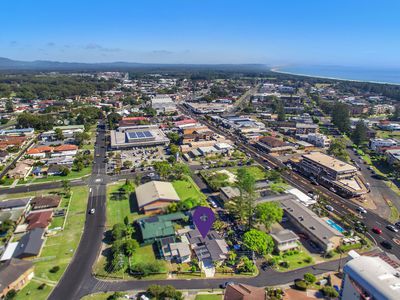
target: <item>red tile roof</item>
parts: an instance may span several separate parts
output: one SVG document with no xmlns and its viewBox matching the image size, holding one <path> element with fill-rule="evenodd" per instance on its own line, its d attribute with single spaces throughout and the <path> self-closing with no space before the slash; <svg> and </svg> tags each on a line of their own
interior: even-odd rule
<svg viewBox="0 0 400 300">
<path fill-rule="evenodd" d="M 36 154 L 41 153 L 51 152 L 53 151 L 53 147 L 45 146 L 39 146 L 41 147 L 33 148 L 29 149 L 27 152 L 28 155 L 32 154 Z"/>
<path fill-rule="evenodd" d="M 224 300 L 265 300 L 266 298 L 266 293 L 264 289 L 265 288 L 261 288 L 248 285 L 244 284 L 232 284 L 228 285 L 225 291 Z"/>
<path fill-rule="evenodd" d="M 54 149 L 55 152 L 69 151 L 78 150 L 78 146 L 69 144 L 63 144 L 65 145 L 61 145 L 55 148 Z"/>
<path fill-rule="evenodd" d="M 49 224 L 51 220 L 53 212 L 51 211 L 44 211 L 42 212 L 30 213 L 27 218 L 28 225 L 27 230 L 31 230 L 35 228 L 46 228 Z"/>
<path fill-rule="evenodd" d="M 260 142 L 261 142 L 273 148 L 276 147 L 281 147 L 286 145 L 286 143 L 276 138 L 271 137 L 267 136 L 265 137 L 260 138 Z"/>
</svg>

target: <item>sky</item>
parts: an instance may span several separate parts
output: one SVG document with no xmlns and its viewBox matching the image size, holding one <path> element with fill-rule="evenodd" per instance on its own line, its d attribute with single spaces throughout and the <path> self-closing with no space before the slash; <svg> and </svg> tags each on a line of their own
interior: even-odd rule
<svg viewBox="0 0 400 300">
<path fill-rule="evenodd" d="M 306 65 L 324 65 L 400 67 L 400 1 L 396 0 L 260 0 L 110 0 L 106 1 L 100 0 L 15 0 L 0 2 L 0 56 L 18 60 L 51 60 L 75 62 L 106 62 L 121 61 L 151 63 L 259 63 L 275 66 L 299 64 Z"/>
</svg>

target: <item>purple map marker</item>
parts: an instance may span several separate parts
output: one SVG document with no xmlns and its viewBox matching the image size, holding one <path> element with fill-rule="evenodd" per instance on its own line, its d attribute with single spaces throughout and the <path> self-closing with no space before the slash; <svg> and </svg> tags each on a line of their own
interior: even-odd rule
<svg viewBox="0 0 400 300">
<path fill-rule="evenodd" d="M 215 221 L 215 217 L 213 211 L 208 207 L 198 206 L 195 210 L 193 214 L 193 221 L 196 227 L 199 231 L 204 239 L 206 235 L 207 235 L 212 226 L 214 221 Z"/>
</svg>

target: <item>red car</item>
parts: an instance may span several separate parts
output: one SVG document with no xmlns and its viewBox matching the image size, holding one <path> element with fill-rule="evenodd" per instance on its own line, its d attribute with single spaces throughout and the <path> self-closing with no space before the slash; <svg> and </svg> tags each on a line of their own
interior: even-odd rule
<svg viewBox="0 0 400 300">
<path fill-rule="evenodd" d="M 373 232 L 377 234 L 381 234 L 382 232 L 382 230 L 381 229 L 377 227 L 373 227 L 372 230 Z"/>
</svg>

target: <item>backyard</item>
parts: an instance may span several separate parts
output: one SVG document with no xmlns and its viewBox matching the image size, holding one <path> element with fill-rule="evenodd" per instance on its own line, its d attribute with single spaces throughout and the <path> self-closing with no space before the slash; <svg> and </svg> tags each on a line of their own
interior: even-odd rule
<svg viewBox="0 0 400 300">
<path fill-rule="evenodd" d="M 35 275 L 32 281 L 23 289 L 18 293 L 16 299 L 46 299 L 54 286 L 59 280 L 64 272 L 78 246 L 85 220 L 86 214 L 86 207 L 88 196 L 88 191 L 87 187 L 73 187 L 71 190 L 72 194 L 69 213 L 67 219 L 65 229 L 52 236 L 48 237 L 42 250 L 40 257 L 35 262 Z M 55 272 L 50 272 L 51 268 L 58 266 L 59 270 Z M 39 286 L 44 287 L 39 290 Z"/>
<path fill-rule="evenodd" d="M 181 200 L 185 200 L 189 198 L 200 199 L 205 201 L 206 197 L 200 190 L 190 177 L 186 177 L 188 178 L 185 180 L 176 180 L 172 182 L 173 185 L 177 193 Z"/>
</svg>

